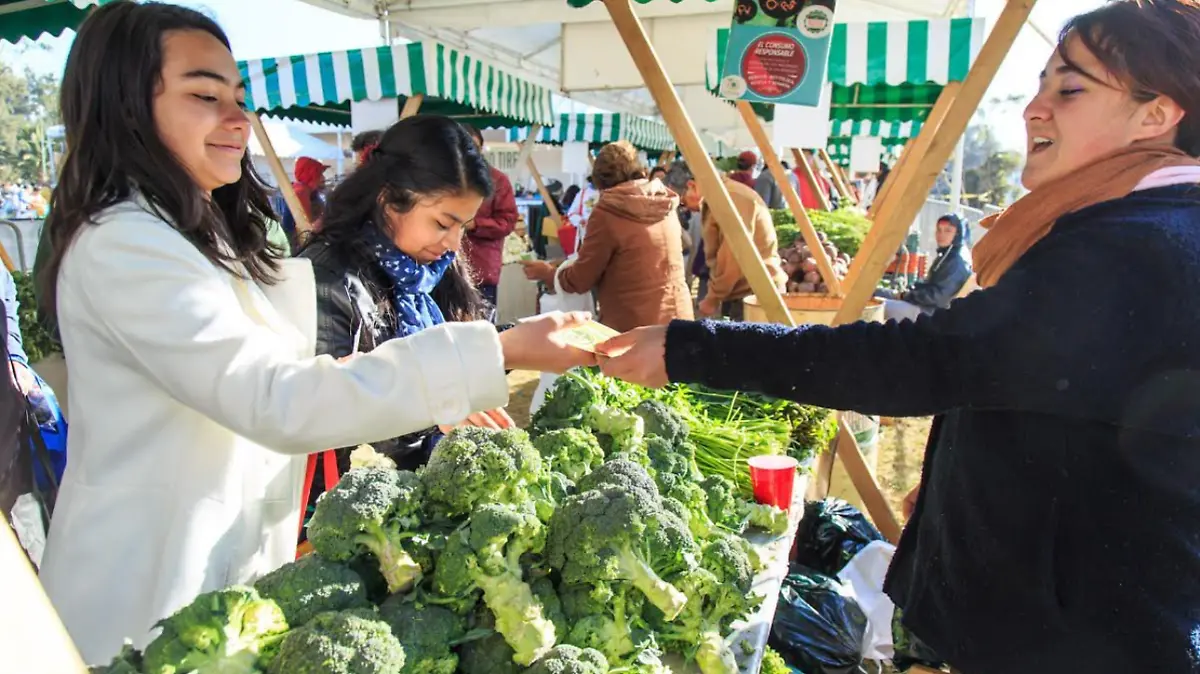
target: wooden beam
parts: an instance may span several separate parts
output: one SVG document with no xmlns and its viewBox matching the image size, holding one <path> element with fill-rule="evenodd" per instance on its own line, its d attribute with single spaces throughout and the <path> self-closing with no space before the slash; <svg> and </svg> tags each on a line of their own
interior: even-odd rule
<svg viewBox="0 0 1200 674">
<path fill-rule="evenodd" d="M 250 122 L 254 133 L 258 139 L 283 197 L 296 223 L 296 232 L 298 238 L 311 233 L 311 225 L 308 214 L 302 206 L 292 185 L 291 180 L 275 150 L 258 115 L 252 111 L 247 111 L 246 115 Z"/>
<path fill-rule="evenodd" d="M 875 526 L 886 539 L 893 543 L 898 542 L 902 528 L 897 517 L 884 496 L 878 482 L 869 468 L 853 434 L 844 421 L 840 424 L 837 442 L 837 456 L 841 461 Z"/>
<path fill-rule="evenodd" d="M 835 319 L 836 323 L 850 322 L 857 319 L 871 297 L 887 265 L 922 206 L 995 76 L 1001 64 L 1028 18 L 1037 0 L 1008 0 L 980 53 L 931 141 L 928 152 L 913 162 L 915 174 L 907 184 L 898 181 L 892 197 L 879 208 L 876 226 L 881 228 L 878 244 L 860 265 L 860 271 L 847 291 L 847 296 Z"/>
<path fill-rule="evenodd" d="M 0 244 L 0 259 L 9 272 L 11 273 L 18 270 L 3 244 Z"/>
<path fill-rule="evenodd" d="M 418 93 L 412 95 L 407 98 L 402 108 L 400 115 L 400 119 L 405 119 L 417 115 L 423 103 L 424 98 L 424 94 Z"/>
<path fill-rule="evenodd" d="M 3 655 L 5 671 L 35 674 L 87 674 L 88 669 L 52 605 L 10 526 L 4 522 L 0 527 L 0 575 L 5 580 L 5 597 L 0 609 L 0 651 Z"/>
<path fill-rule="evenodd" d="M 808 161 L 807 157 L 802 150 L 793 147 L 791 150 L 794 162 L 802 173 L 811 190 L 817 197 L 820 202 L 820 206 L 824 211 L 832 211 L 832 205 L 829 199 L 818 180 L 813 165 Z"/>
<path fill-rule="evenodd" d="M 556 229 L 562 226 L 562 217 L 548 191 L 532 156 L 526 158 L 528 170 L 529 169 L 535 182 L 537 189 L 542 198 L 548 213 L 548 217 L 556 224 Z"/>
<path fill-rule="evenodd" d="M 770 140 L 750 103 L 739 99 L 736 106 L 746 126 L 762 154 L 768 169 L 775 180 L 793 214 L 802 236 L 816 261 L 821 275 L 831 295 L 839 297 L 842 293 L 841 284 L 834 271 L 833 265 L 826 252 L 811 221 L 798 196 L 790 183 Z"/>
<path fill-rule="evenodd" d="M 955 101 L 961 89 L 961 83 L 954 82 L 947 85 L 944 89 L 917 137 L 910 142 L 910 146 L 905 155 L 907 161 L 903 164 L 898 163 L 889 176 L 881 193 L 876 196 L 869 214 L 874 224 L 861 245 L 857 254 L 852 261 L 844 284 L 848 287 L 853 285 L 867 262 L 872 256 L 884 231 L 883 223 L 876 217 L 881 207 L 891 199 L 891 194 L 902 194 L 915 176 L 916 165 L 927 152 L 953 102 Z M 898 245 L 891 248 L 889 255 L 893 256 Z M 900 189 L 896 189 L 895 185 L 903 185 Z"/>
<path fill-rule="evenodd" d="M 758 252 L 725 186 L 679 98 L 679 94 L 672 86 L 644 28 L 637 17 L 630 0 L 604 0 L 604 4 L 687 163 L 735 258 L 767 316 L 768 320 L 790 326 L 796 324 Z"/>
<path fill-rule="evenodd" d="M 820 147 L 817 151 L 821 159 L 829 168 L 835 187 L 843 199 L 851 202 L 855 201 L 853 195 L 845 178 L 837 164 L 833 162 L 826 149 Z"/>
</svg>

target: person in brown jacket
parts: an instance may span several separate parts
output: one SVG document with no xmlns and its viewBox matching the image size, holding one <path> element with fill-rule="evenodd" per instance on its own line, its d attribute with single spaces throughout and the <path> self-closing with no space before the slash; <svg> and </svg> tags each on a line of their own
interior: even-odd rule
<svg viewBox="0 0 1200 674">
<path fill-rule="evenodd" d="M 620 332 L 648 325 L 664 325 L 675 319 L 691 319 L 693 315 L 691 298 L 685 283 L 682 244 L 682 229 L 677 214 L 678 198 L 658 180 L 649 180 L 633 146 L 624 140 L 603 146 L 594 163 L 593 182 L 601 194 L 588 221 L 587 235 L 575 259 L 557 263 L 532 261 L 525 263 L 527 277 L 554 286 L 556 275 L 559 288 L 568 293 L 586 293 L 596 289 L 600 322 Z"/>
<path fill-rule="evenodd" d="M 680 195 L 683 205 L 691 211 L 700 211 L 702 218 L 702 231 L 705 259 L 710 271 L 707 294 L 699 303 L 698 312 L 701 317 L 722 316 L 739 321 L 744 319 L 743 299 L 753 293 L 748 281 L 738 264 L 712 212 L 704 203 L 694 176 L 684 162 L 675 162 L 667 172 L 666 186 Z M 777 236 L 769 209 L 760 196 L 751 188 L 738 181 L 726 178 L 724 183 L 743 222 L 750 231 L 752 240 L 770 275 L 781 291 L 785 288 L 787 278 L 779 256 Z"/>
</svg>

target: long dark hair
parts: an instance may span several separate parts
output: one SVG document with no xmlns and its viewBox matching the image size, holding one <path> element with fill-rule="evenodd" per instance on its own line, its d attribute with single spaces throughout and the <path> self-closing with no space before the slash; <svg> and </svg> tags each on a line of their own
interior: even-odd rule
<svg viewBox="0 0 1200 674">
<path fill-rule="evenodd" d="M 46 316 L 55 316 L 57 275 L 65 253 L 79 231 L 103 210 L 140 193 L 157 212 L 216 265 L 232 273 L 247 273 L 256 281 L 272 283 L 281 253 L 268 243 L 268 216 L 272 211 L 267 193 L 247 156 L 242 159 L 242 176 L 237 182 L 213 190 L 210 200 L 155 132 L 154 97 L 161 80 L 164 35 L 171 31 L 204 31 L 230 47 L 227 37 L 216 23 L 199 12 L 174 5 L 120 0 L 96 9 L 82 25 L 71 47 L 61 87 L 61 107 L 67 150 L 58 187 L 54 191 L 46 224 L 51 249 L 38 280 Z"/>
<path fill-rule="evenodd" d="M 1087 72 L 1077 68 L 1067 53 L 1066 46 L 1071 36 L 1078 36 L 1088 51 L 1095 55 L 1105 68 L 1129 87 L 1132 97 L 1143 104 L 1163 95 L 1175 101 L 1186 113 L 1177 129 L 1176 148 L 1192 156 L 1200 156 L 1200 61 L 1195 48 L 1200 41 L 1200 3 L 1194 0 L 1121 0 L 1072 18 L 1061 31 L 1057 50 L 1064 62 L 1086 76 Z"/>
<path fill-rule="evenodd" d="M 385 208 L 390 207 L 401 214 L 411 211 L 421 200 L 470 192 L 486 198 L 492 193 L 490 168 L 468 130 L 450 118 L 434 115 L 416 115 L 397 122 L 384 133 L 368 162 L 345 178 L 329 195 L 322 227 L 312 238 L 310 245 L 320 243 L 331 248 L 338 258 L 355 268 L 373 269 L 376 265 L 369 234 L 372 228 L 388 229 Z M 489 307 L 475 286 L 466 256 L 460 253 L 432 295 L 448 321 L 465 321 L 485 318 Z M 368 276 L 362 280 L 375 292 L 384 281 Z"/>
</svg>

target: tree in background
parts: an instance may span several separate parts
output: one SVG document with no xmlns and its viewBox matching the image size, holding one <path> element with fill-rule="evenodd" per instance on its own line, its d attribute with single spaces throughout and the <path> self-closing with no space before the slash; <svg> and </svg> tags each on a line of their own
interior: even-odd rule
<svg viewBox="0 0 1200 674">
<path fill-rule="evenodd" d="M 20 75 L 8 64 L 0 63 L 0 182 L 47 183 L 51 179 L 45 139 L 47 129 L 60 123 L 57 104 L 59 85 L 57 78 L 51 75 L 39 75 L 27 70 Z"/>
<path fill-rule="evenodd" d="M 1020 95 L 989 99 L 986 105 L 980 107 L 965 134 L 963 170 L 963 203 L 976 209 L 986 205 L 1006 207 L 1018 197 L 1021 191 L 1019 176 L 1023 161 L 1023 153 L 1003 147 L 997 137 L 996 130 L 988 119 L 1013 114 L 1014 107 L 1018 112 L 1024 105 L 1025 101 Z M 934 198 L 946 200 L 950 195 L 949 177 L 953 168 L 952 160 L 940 177 L 933 193 Z"/>
</svg>

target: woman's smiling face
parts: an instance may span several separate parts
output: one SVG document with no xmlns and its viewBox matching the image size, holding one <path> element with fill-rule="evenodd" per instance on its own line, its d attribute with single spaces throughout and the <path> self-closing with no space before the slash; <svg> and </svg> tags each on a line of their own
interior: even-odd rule
<svg viewBox="0 0 1200 674">
<path fill-rule="evenodd" d="M 1028 105 L 1024 114 L 1027 131 L 1027 159 L 1021 180 L 1025 187 L 1032 190 L 1058 178 L 1064 177 L 1106 155 L 1137 143 L 1173 143 L 1175 130 L 1182 113 L 1174 102 L 1160 96 L 1147 102 L 1136 101 L 1128 87 L 1102 64 L 1077 36 L 1072 36 L 1065 44 L 1066 59 L 1057 49 L 1042 72 L 1039 93 Z M 1172 123 L 1172 109 L 1179 113 Z"/>
</svg>

